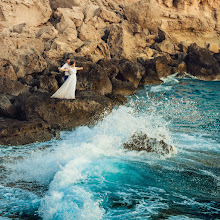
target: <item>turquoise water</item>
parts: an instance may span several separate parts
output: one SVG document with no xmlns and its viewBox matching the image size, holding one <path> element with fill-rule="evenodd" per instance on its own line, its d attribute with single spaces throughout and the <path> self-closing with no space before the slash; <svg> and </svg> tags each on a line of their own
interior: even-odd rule
<svg viewBox="0 0 220 220">
<path fill-rule="evenodd" d="M 61 133 L 61 140 L 53 140 L 43 143 L 37 143 L 20 147 L 1 147 L 0 204 L 0 219 L 24 219 L 67 220 L 74 219 L 78 220 L 119 219 L 168 219 L 172 220 L 181 219 L 220 219 L 220 161 L 220 82 L 206 82 L 191 78 L 185 79 L 176 78 L 172 76 L 164 80 L 163 84 L 155 86 L 147 86 L 129 99 L 126 105 L 115 108 L 111 114 L 107 116 L 93 127 L 82 126 L 73 131 Z M 175 151 L 161 156 L 159 151 L 155 153 L 137 152 L 123 149 L 123 143 L 135 133 L 140 131 L 157 140 L 162 140 L 175 147 Z"/>
</svg>

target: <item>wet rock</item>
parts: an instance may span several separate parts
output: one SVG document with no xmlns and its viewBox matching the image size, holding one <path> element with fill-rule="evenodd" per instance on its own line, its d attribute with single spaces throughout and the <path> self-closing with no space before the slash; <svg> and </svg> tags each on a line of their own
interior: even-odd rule
<svg viewBox="0 0 220 220">
<path fill-rule="evenodd" d="M 112 102 L 109 98 L 87 91 L 77 91 L 75 100 L 59 99 L 50 98 L 51 94 L 38 92 L 31 94 L 28 96 L 20 95 L 16 101 L 20 107 L 20 119 L 30 121 L 34 119 L 38 118 L 42 120 L 49 125 L 52 129 L 72 129 L 78 126 L 82 125 L 89 124 L 95 121 L 104 111 L 112 108 Z"/>
<path fill-rule="evenodd" d="M 191 44 L 188 49 L 188 55 L 186 59 L 187 71 L 189 73 L 203 80 L 211 80 L 220 79 L 220 66 L 218 62 L 208 49 L 201 48 L 195 44 Z"/>
<path fill-rule="evenodd" d="M 145 134 L 142 132 L 138 132 L 134 134 L 133 134 L 128 141 L 126 141 L 123 145 L 125 149 L 137 151 L 144 151 L 149 153 L 149 152 L 164 156 L 170 156 L 174 154 L 176 154 L 176 150 L 173 146 L 168 144 L 163 140 L 159 140 L 155 138 L 151 138 L 146 134 Z"/>
<path fill-rule="evenodd" d="M 131 95 L 135 93 L 136 93 L 137 89 L 133 84 L 133 83 L 120 80 L 116 79 L 117 78 L 113 78 L 111 79 L 112 85 L 112 89 L 113 89 L 112 93 L 115 95 Z"/>
<path fill-rule="evenodd" d="M 171 74 L 171 70 L 170 61 L 166 56 L 160 56 L 153 59 L 144 60 L 140 60 L 141 64 L 145 67 L 146 73 L 143 77 L 141 81 L 142 86 L 143 85 L 152 84 L 158 84 L 162 82 L 160 79 L 160 78 L 169 76 Z"/>
<path fill-rule="evenodd" d="M 53 136 L 50 128 L 49 125 L 38 119 L 37 119 L 30 121 L 21 121 L 13 119 L 5 118 L 0 118 L 0 145 L 22 145 L 39 141 L 39 142 L 46 141 L 50 140 Z"/>
<path fill-rule="evenodd" d="M 157 72 L 152 69 L 148 69 L 146 72 L 146 74 L 142 79 L 140 84 L 143 85 L 150 85 L 159 84 L 163 82 L 158 76 Z"/>
<path fill-rule="evenodd" d="M 179 64 L 178 65 L 178 73 L 186 72 L 187 71 L 187 67 L 185 62 L 183 61 Z"/>
</svg>

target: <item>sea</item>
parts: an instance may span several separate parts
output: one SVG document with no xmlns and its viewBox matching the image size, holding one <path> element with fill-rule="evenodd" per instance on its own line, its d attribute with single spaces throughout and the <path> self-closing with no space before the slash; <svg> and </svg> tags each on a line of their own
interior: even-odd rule
<svg viewBox="0 0 220 220">
<path fill-rule="evenodd" d="M 203 81 L 189 75 L 184 78 L 178 78 L 175 74 L 164 79 L 161 85 L 148 85 L 138 90 L 137 94 L 128 97 L 128 102 L 124 105 L 115 107 L 111 113 L 106 113 L 102 119 L 92 126 L 82 126 L 70 131 L 61 131 L 61 138 L 41 143 L 35 143 L 23 146 L 0 146 L 0 219 L 7 220 L 11 219 L 52 220 L 137 220 L 158 219 L 179 220 L 220 219 L 220 81 Z M 124 144 L 135 134 L 140 132 L 148 136 L 173 146 L 173 150 L 162 154 L 160 149 L 153 152 L 139 151 L 124 148 Z"/>
</svg>

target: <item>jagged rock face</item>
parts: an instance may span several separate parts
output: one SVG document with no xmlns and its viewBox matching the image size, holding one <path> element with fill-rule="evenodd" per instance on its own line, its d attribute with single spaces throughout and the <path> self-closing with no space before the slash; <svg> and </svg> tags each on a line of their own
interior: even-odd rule
<svg viewBox="0 0 220 220">
<path fill-rule="evenodd" d="M 195 76 L 197 76 L 198 75 L 200 79 L 207 80 L 220 80 L 220 64 L 217 59 L 213 56 L 212 55 L 208 49 L 200 48 L 195 44 L 192 44 L 188 49 L 188 55 L 186 59 L 187 65 L 187 72 Z"/>
<path fill-rule="evenodd" d="M 123 144 L 124 148 L 129 150 L 140 151 L 144 151 L 150 153 L 155 153 L 159 155 L 166 156 L 170 156 L 176 154 L 176 148 L 173 146 L 168 144 L 163 140 L 159 140 L 155 138 L 151 138 L 146 134 L 145 134 L 142 132 L 138 132 L 134 134 L 133 134 L 128 141 Z"/>
<path fill-rule="evenodd" d="M 166 10 L 163 15 L 165 19 L 163 19 L 161 27 L 168 32 L 174 37 L 180 41 L 187 41 L 190 43 L 196 42 L 200 46 L 204 47 L 204 43 L 205 44 L 216 42 L 219 42 L 220 20 L 220 5 L 218 0 L 209 0 L 205 1 L 195 0 L 187 0 L 183 1 L 183 0 L 176 1 L 165 1 L 161 4 L 162 1 L 158 0 L 158 2 L 164 7 L 165 5 Z M 169 3 L 167 7 L 166 2 Z"/>
<path fill-rule="evenodd" d="M 10 0 L 2 0 L 0 3 L 0 17 L 1 25 L 5 26 L 5 27 L 24 23 L 28 25 L 29 26 L 37 26 L 42 24 L 48 21 L 50 17 L 52 11 L 50 7 L 49 0 L 16 0 L 18 1 Z"/>
<path fill-rule="evenodd" d="M 72 56 L 85 56 L 96 62 L 101 59 L 107 59 L 114 58 L 121 59 L 125 58 L 130 60 L 136 62 L 137 58 L 150 59 L 166 54 L 174 55 L 180 51 L 179 43 L 184 46 L 183 50 L 187 51 L 187 47 L 193 42 L 207 48 L 215 53 L 219 52 L 220 8 L 217 0 L 209 0 L 205 1 L 193 0 L 177 0 L 173 1 L 169 0 L 95 0 L 91 1 L 87 0 L 72 0 L 68 1 L 64 0 L 18 0 L 15 5 L 12 0 L 3 0 L 0 4 L 0 63 L 5 63 L 2 65 L 10 66 L 10 76 L 14 79 L 23 77 L 28 74 L 51 70 L 51 65 L 58 66 L 58 62 L 66 52 L 74 55 Z M 0 69 L 1 75 L 6 75 L 9 71 L 5 68 L 3 73 Z"/>
</svg>

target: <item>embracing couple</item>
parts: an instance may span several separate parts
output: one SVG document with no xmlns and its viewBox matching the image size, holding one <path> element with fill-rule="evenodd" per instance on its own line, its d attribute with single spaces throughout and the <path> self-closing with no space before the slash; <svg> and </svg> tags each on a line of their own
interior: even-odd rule
<svg viewBox="0 0 220 220">
<path fill-rule="evenodd" d="M 77 70 L 81 70 L 84 68 L 82 67 L 76 67 L 74 61 L 70 61 L 69 57 L 68 59 L 67 57 L 66 62 L 61 68 L 57 68 L 61 71 L 65 71 L 65 81 L 62 85 L 51 97 L 52 98 L 69 99 L 75 99 L 76 81 L 76 76 Z"/>
</svg>

